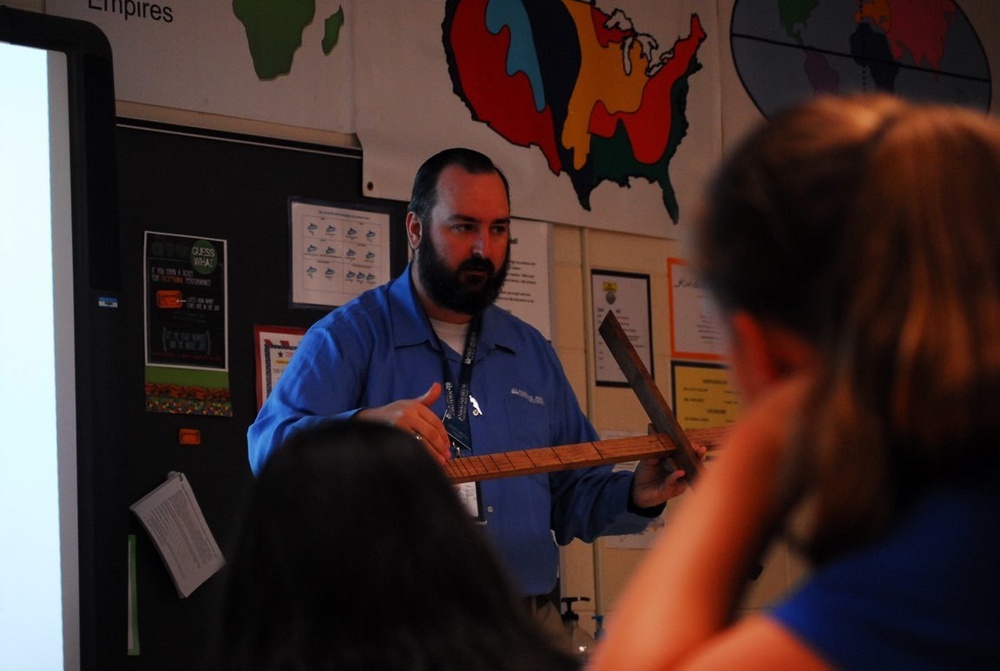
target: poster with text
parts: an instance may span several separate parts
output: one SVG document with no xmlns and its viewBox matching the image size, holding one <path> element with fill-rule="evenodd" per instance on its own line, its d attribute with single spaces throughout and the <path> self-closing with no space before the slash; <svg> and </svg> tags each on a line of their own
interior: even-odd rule
<svg viewBox="0 0 1000 671">
<path fill-rule="evenodd" d="M 678 422 L 685 431 L 693 429 L 713 428 L 733 424 L 739 416 L 741 405 L 741 395 L 733 383 L 729 369 L 721 364 L 693 363 L 674 361 L 672 365 L 672 396 L 674 400 L 674 409 Z"/>
<path fill-rule="evenodd" d="M 354 83 L 350 26 L 354 23 L 352 0 L 316 0 L 283 2 L 176 0 L 141 1 L 129 0 L 45 0 L 46 13 L 91 22 L 105 34 L 113 50 L 116 99 L 120 101 L 324 131 L 354 132 Z"/>
<path fill-rule="evenodd" d="M 688 359 L 718 361 L 726 358 L 728 345 L 723 325 L 717 306 L 692 268 L 683 259 L 669 258 L 668 263 L 668 273 L 670 313 L 671 357 Z"/>
<path fill-rule="evenodd" d="M 551 249 L 550 245 L 551 223 L 524 220 L 513 220 L 511 228 L 510 264 L 506 280 L 495 305 L 510 312 L 538 329 L 547 340 L 552 341 L 552 326 L 550 298 Z"/>
<path fill-rule="evenodd" d="M 144 243 L 146 404 L 147 411 L 183 414 L 231 415 L 228 369 L 227 248 L 225 240 L 147 231 Z"/>
</svg>

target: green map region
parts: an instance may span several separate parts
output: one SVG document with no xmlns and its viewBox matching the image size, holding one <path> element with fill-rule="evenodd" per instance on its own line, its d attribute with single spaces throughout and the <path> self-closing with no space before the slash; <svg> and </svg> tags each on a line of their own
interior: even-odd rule
<svg viewBox="0 0 1000 671">
<path fill-rule="evenodd" d="M 302 46 L 304 29 L 313 21 L 315 14 L 315 0 L 233 0 L 233 13 L 245 28 L 249 49 L 257 77 L 265 82 L 290 73 L 295 52 Z M 329 55 L 338 42 L 340 31 L 344 24 L 344 12 L 342 7 L 324 20 L 324 33 L 321 45 L 324 54 Z"/>
</svg>

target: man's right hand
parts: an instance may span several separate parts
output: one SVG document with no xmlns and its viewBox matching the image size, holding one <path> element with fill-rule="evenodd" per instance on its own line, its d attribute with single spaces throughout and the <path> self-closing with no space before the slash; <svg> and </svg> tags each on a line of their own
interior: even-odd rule
<svg viewBox="0 0 1000 671">
<path fill-rule="evenodd" d="M 402 399 L 383 406 L 361 410 L 355 415 L 357 418 L 390 424 L 411 434 L 426 445 L 432 456 L 442 465 L 450 458 L 451 443 L 441 419 L 429 408 L 439 398 L 442 391 L 442 385 L 435 381 L 423 395 L 410 399 Z"/>
</svg>

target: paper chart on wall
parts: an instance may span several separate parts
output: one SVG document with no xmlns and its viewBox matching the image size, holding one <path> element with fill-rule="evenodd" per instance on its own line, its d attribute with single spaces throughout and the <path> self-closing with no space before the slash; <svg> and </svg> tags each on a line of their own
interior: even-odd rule
<svg viewBox="0 0 1000 671">
<path fill-rule="evenodd" d="M 715 361 L 726 360 L 728 344 L 722 319 L 715 302 L 692 267 L 683 259 L 669 258 L 667 264 L 670 303 L 671 358 L 676 358 Z"/>
<path fill-rule="evenodd" d="M 291 270 L 291 303 L 296 306 L 321 306 L 334 307 L 344 304 L 366 290 L 385 283 L 390 279 L 389 216 L 388 210 L 349 208 L 330 203 L 290 199 Z"/>
</svg>

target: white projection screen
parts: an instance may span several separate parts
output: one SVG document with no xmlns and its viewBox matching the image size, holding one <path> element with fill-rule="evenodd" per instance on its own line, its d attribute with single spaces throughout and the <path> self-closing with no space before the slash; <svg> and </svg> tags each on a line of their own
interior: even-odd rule
<svg viewBox="0 0 1000 671">
<path fill-rule="evenodd" d="M 7 427 L 8 447 L 0 452 L 0 509 L 19 513 L 0 515 L 0 536 L 8 549 L 0 554 L 0 649 L 4 650 L 1 666 L 12 669 L 58 669 L 78 667 L 78 605 L 73 594 L 77 579 L 75 456 L 75 425 L 67 421 L 57 432 L 57 407 L 76 407 L 73 393 L 72 342 L 55 347 L 56 334 L 72 334 L 72 269 L 68 183 L 68 141 L 66 111 L 66 67 L 64 54 L 0 42 L 0 86 L 7 103 L 0 129 L 0 220 L 3 226 L 3 242 L 0 246 L 0 285 L 18 289 L 4 291 L 2 301 L 6 324 L 0 335 L 0 381 L 0 426 Z M 56 351 L 69 355 L 68 366 L 56 364 Z M 63 576 L 67 598 L 63 600 Z"/>
</svg>

